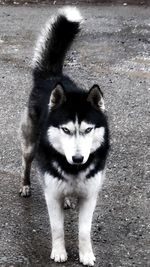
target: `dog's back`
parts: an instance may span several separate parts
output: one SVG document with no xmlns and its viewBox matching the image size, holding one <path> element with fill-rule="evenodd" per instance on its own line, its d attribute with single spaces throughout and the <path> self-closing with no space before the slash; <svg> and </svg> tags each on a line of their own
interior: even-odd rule
<svg viewBox="0 0 150 267">
<path fill-rule="evenodd" d="M 70 87 L 74 87 L 74 83 L 67 77 L 64 77 L 62 72 L 65 56 L 68 50 L 76 35 L 80 30 L 80 25 L 82 18 L 79 11 L 74 7 L 65 7 L 67 8 L 60 9 L 57 14 L 48 20 L 39 37 L 35 49 L 32 64 L 33 86 L 29 97 L 28 106 L 25 111 L 22 117 L 21 126 L 21 135 L 22 143 L 21 141 L 22 157 L 22 166 L 21 185 L 20 194 L 23 196 L 30 196 L 30 170 L 32 161 L 36 153 L 40 135 L 42 131 L 47 115 L 47 111 L 51 93 L 52 91 L 58 83 L 58 82 L 63 81 Z"/>
</svg>

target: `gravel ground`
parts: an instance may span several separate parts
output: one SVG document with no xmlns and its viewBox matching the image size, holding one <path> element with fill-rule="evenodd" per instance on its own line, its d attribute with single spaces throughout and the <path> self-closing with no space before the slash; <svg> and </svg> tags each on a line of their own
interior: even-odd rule
<svg viewBox="0 0 150 267">
<path fill-rule="evenodd" d="M 91 7 L 86 5 L 81 7 L 81 11 L 86 18 L 82 33 L 70 52 L 66 61 L 65 71 L 77 82 L 87 89 L 95 82 L 99 84 L 104 92 L 107 111 L 109 118 L 111 133 L 111 149 L 107 169 L 107 177 L 103 189 L 100 194 L 98 204 L 94 215 L 92 233 L 94 250 L 97 258 L 95 267 L 150 267 L 150 167 L 150 81 L 150 8 L 141 7 L 105 6 Z M 0 186 L 1 190 L 0 197 L 0 266 L 27 266 L 76 267 L 81 266 L 78 262 L 77 237 L 77 210 L 67 210 L 65 226 L 66 230 L 66 240 L 69 256 L 68 263 L 58 265 L 49 260 L 51 243 L 48 216 L 44 199 L 35 168 L 32 171 L 32 196 L 28 199 L 21 199 L 18 194 L 21 160 L 18 137 L 18 129 L 21 113 L 25 105 L 31 86 L 31 72 L 30 64 L 34 43 L 40 29 L 47 17 L 51 15 L 57 7 L 53 6 L 24 7 L 0 6 L 0 23 L 1 27 L 0 44 L 0 85 L 0 127 L 1 131 L 0 140 Z"/>
</svg>

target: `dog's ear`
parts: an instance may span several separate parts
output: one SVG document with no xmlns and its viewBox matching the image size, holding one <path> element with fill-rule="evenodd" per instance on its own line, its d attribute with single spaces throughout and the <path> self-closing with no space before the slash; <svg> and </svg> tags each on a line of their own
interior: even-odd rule
<svg viewBox="0 0 150 267">
<path fill-rule="evenodd" d="M 50 97 L 49 105 L 50 111 L 51 109 L 55 109 L 57 108 L 61 105 L 66 101 L 66 98 L 63 87 L 61 84 L 57 84 L 55 88 L 53 89 Z"/>
<path fill-rule="evenodd" d="M 103 94 L 100 88 L 96 83 L 95 85 L 93 85 L 91 89 L 89 91 L 87 101 L 90 102 L 93 107 L 97 110 L 105 111 L 105 107 L 104 103 Z"/>
</svg>

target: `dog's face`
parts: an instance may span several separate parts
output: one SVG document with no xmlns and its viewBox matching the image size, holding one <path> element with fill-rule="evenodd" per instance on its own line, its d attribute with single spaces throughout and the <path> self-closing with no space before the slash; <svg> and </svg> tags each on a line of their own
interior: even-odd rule
<svg viewBox="0 0 150 267">
<path fill-rule="evenodd" d="M 104 103 L 102 93 L 97 85 L 93 86 L 89 93 L 79 94 L 67 96 L 64 92 L 62 86 L 58 85 L 52 92 L 49 105 L 50 111 L 50 125 L 47 132 L 48 139 L 51 145 L 60 153 L 65 156 L 69 164 L 82 164 L 86 163 L 88 159 L 90 154 L 98 149 L 101 145 L 103 141 L 105 132 L 105 125 L 103 119 Z"/>
</svg>

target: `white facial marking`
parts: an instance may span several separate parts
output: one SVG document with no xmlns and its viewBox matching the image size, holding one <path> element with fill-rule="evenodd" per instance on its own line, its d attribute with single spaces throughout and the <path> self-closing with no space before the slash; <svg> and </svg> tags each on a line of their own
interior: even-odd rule
<svg viewBox="0 0 150 267">
<path fill-rule="evenodd" d="M 87 123 L 83 121 L 81 124 L 79 129 L 81 134 L 85 134 L 85 131 L 89 128 L 93 128 L 94 130 L 94 125 L 89 123 Z"/>
<path fill-rule="evenodd" d="M 101 145 L 103 141 L 104 137 L 105 130 L 104 127 L 96 128 L 95 128 L 93 124 L 88 123 L 84 121 L 79 124 L 77 118 L 75 123 L 71 121 L 71 122 L 64 124 L 59 128 L 53 127 L 51 126 L 48 130 L 48 139 L 51 144 L 57 151 L 65 156 L 67 160 L 70 164 L 74 164 L 75 163 L 73 159 L 73 157 L 78 157 L 80 156 L 84 158 L 80 164 L 84 164 L 88 160 L 90 153 L 91 153 L 97 150 Z"/>
<path fill-rule="evenodd" d="M 94 152 L 95 151 L 100 147 L 104 140 L 105 128 L 103 127 L 99 127 L 101 128 L 96 128 L 94 131 L 93 141 L 92 143 L 91 152 Z"/>
<path fill-rule="evenodd" d="M 61 126 L 61 129 L 65 128 L 69 130 L 71 134 L 75 134 L 76 129 L 76 125 L 72 122 L 70 122 Z"/>
</svg>

